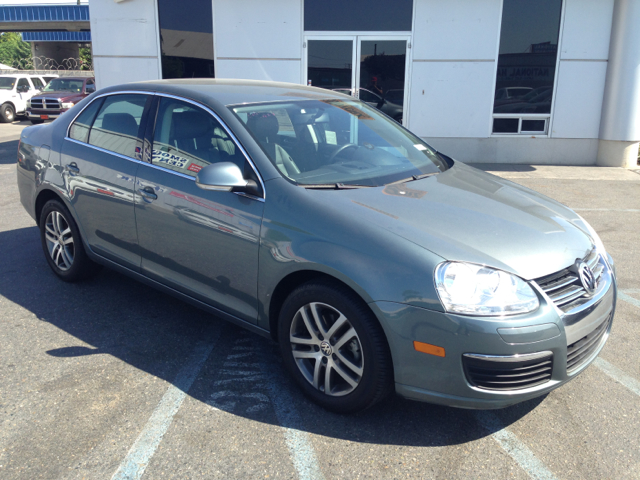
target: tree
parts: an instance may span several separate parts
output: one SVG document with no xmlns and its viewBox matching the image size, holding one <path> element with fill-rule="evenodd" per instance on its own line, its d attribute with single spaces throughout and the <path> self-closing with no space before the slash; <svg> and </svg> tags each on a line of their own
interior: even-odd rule
<svg viewBox="0 0 640 480">
<path fill-rule="evenodd" d="M 90 47 L 81 47 L 79 50 L 80 63 L 79 70 L 93 70 L 92 61 L 92 55 Z"/>
<path fill-rule="evenodd" d="M 32 62 L 32 56 L 30 44 L 23 41 L 19 33 L 11 32 L 0 33 L 0 63 L 17 68 L 23 69 Z"/>
</svg>

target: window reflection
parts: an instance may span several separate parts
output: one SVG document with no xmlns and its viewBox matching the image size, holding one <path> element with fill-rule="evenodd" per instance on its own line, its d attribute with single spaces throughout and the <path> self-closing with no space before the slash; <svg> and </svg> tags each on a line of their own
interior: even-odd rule
<svg viewBox="0 0 640 480">
<path fill-rule="evenodd" d="M 494 103 L 494 113 L 527 113 L 546 114 L 550 113 L 556 65 L 562 0 L 504 0 L 497 75 Z"/>
<path fill-rule="evenodd" d="M 304 0 L 304 25 L 305 31 L 410 31 L 412 27 L 413 0 L 353 0 L 349 1 L 339 0 Z"/>
<path fill-rule="evenodd" d="M 214 77 L 212 0 L 189 0 L 188 4 L 178 0 L 158 0 L 161 47 L 162 70 L 163 78 Z"/>
</svg>

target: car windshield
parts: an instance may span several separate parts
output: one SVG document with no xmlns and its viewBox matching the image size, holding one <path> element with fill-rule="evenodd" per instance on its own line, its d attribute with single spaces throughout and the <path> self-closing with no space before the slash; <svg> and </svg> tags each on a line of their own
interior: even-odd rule
<svg viewBox="0 0 640 480">
<path fill-rule="evenodd" d="M 429 145 L 374 108 L 355 100 L 330 98 L 317 100 L 308 100 L 234 106 L 229 107 L 241 120 L 282 175 L 302 186 L 347 185 L 379 186 L 427 174 L 435 174 L 448 169 L 448 164 Z"/>
<path fill-rule="evenodd" d="M 0 77 L 0 89 L 5 89 L 9 90 L 13 89 L 14 85 L 15 85 L 16 79 L 15 77 Z"/>
<path fill-rule="evenodd" d="M 71 79 L 56 78 L 56 79 L 51 80 L 43 90 L 43 92 L 71 92 L 78 93 L 82 92 L 83 80 Z"/>
</svg>

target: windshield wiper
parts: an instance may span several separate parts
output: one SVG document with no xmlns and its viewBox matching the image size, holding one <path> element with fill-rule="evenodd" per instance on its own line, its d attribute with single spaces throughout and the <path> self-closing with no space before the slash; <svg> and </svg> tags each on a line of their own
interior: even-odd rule
<svg viewBox="0 0 640 480">
<path fill-rule="evenodd" d="M 300 185 L 307 189 L 329 189 L 336 190 L 349 189 L 366 188 L 373 187 L 369 185 L 347 184 L 339 183 L 332 184 L 320 184 Z"/>
<path fill-rule="evenodd" d="M 395 184 L 404 183 L 411 181 L 422 179 L 427 177 L 435 175 L 440 172 L 433 172 L 431 173 L 427 173 L 418 175 L 414 175 L 410 177 L 393 182 L 392 182 L 386 185 L 391 185 Z"/>
</svg>

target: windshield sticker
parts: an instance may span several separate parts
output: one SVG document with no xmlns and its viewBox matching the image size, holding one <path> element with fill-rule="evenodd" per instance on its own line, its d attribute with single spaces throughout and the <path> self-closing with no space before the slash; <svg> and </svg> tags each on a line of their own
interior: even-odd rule
<svg viewBox="0 0 640 480">
<path fill-rule="evenodd" d="M 203 167 L 194 163 L 191 163 L 187 169 L 187 170 L 198 173 Z"/>
<path fill-rule="evenodd" d="M 355 106 L 342 100 L 332 99 L 328 99 L 319 101 L 339 108 L 360 120 L 373 120 L 373 118 Z"/>
<path fill-rule="evenodd" d="M 426 149 L 428 148 L 421 144 L 415 144 L 414 147 L 415 148 L 421 151 L 423 151 L 428 150 Z"/>
<path fill-rule="evenodd" d="M 337 145 L 337 141 L 336 132 L 330 131 L 326 130 L 328 131 L 325 131 L 326 140 L 326 144 Z"/>
</svg>

